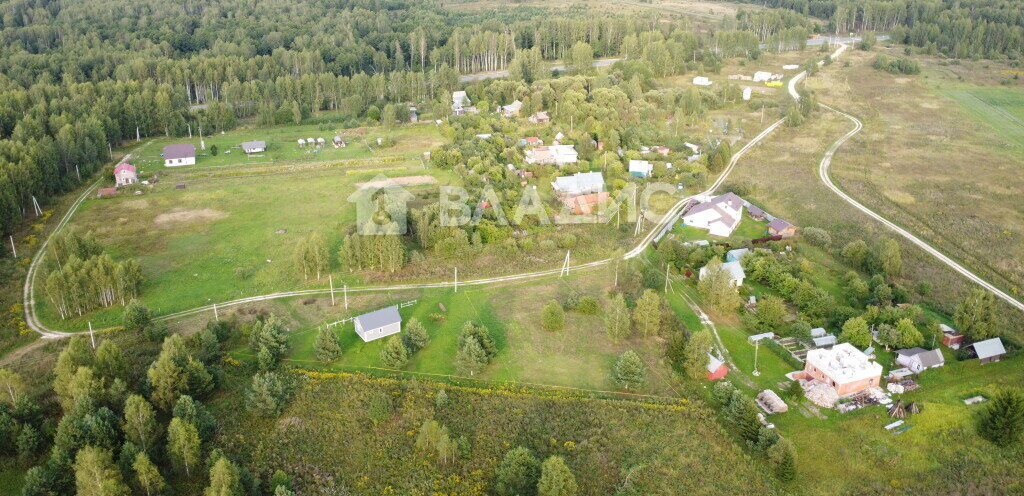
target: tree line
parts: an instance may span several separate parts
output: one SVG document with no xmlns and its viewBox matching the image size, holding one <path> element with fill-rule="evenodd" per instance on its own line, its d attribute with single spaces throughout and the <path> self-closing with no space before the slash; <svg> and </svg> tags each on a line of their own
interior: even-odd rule
<svg viewBox="0 0 1024 496">
<path fill-rule="evenodd" d="M 131 259 L 120 262 L 114 261 L 103 249 L 92 234 L 81 235 L 74 232 L 67 231 L 54 237 L 46 256 L 44 291 L 62 318 L 77 316 L 95 308 L 112 306 L 116 304 L 124 305 L 140 294 L 143 279 L 141 267 L 137 260 Z"/>
</svg>

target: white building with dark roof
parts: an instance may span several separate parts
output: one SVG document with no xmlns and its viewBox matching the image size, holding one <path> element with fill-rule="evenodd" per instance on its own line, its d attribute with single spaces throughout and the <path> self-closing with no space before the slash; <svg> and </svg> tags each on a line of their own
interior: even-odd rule
<svg viewBox="0 0 1024 496">
<path fill-rule="evenodd" d="M 919 373 L 926 369 L 940 367 L 944 365 L 944 358 L 940 350 L 936 349 L 932 350 L 926 350 L 920 347 L 896 350 L 896 355 L 895 362 L 906 367 L 915 373 Z"/>
<path fill-rule="evenodd" d="M 163 153 L 164 165 L 168 167 L 192 165 L 196 164 L 196 150 L 195 145 L 187 143 L 177 144 L 168 145 L 163 148 Z"/>
<path fill-rule="evenodd" d="M 742 220 L 744 200 L 734 193 L 730 192 L 713 198 L 690 208 L 682 217 L 683 224 L 689 226 L 708 230 L 711 235 L 722 237 L 729 237 Z"/>
</svg>

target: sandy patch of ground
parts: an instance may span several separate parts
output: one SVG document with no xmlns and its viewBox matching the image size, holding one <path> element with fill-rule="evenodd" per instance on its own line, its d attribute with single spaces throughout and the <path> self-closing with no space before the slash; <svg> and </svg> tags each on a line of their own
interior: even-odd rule
<svg viewBox="0 0 1024 496">
<path fill-rule="evenodd" d="M 196 209 L 190 210 L 178 208 L 166 213 L 161 214 L 155 217 L 154 224 L 158 227 L 169 227 L 175 224 L 191 222 L 210 222 L 221 219 L 226 218 L 228 214 L 219 210 L 209 209 Z"/>
<path fill-rule="evenodd" d="M 415 176 L 406 176 L 393 178 L 389 178 L 385 180 L 378 180 L 356 183 L 356 186 L 361 189 L 366 188 L 381 188 L 394 185 L 401 186 L 412 186 L 437 183 L 437 181 L 433 176 L 425 175 L 419 175 Z"/>
</svg>

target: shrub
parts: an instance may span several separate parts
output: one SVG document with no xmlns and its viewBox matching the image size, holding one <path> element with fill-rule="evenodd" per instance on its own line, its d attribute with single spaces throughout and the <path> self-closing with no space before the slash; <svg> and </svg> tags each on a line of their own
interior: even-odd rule
<svg viewBox="0 0 1024 496">
<path fill-rule="evenodd" d="M 283 410 L 291 396 L 291 388 L 282 375 L 275 372 L 262 372 L 254 376 L 247 396 L 247 400 L 250 407 L 265 415 L 270 416 L 278 415 Z"/>
<path fill-rule="evenodd" d="M 830 234 L 823 229 L 814 227 L 808 227 L 803 229 L 802 233 L 804 238 L 812 245 L 825 249 L 830 248 L 832 241 Z"/>
<path fill-rule="evenodd" d="M 575 308 L 575 310 L 583 314 L 590 315 L 594 315 L 598 313 L 599 309 L 599 305 L 596 298 L 589 296 L 580 298 Z"/>
</svg>

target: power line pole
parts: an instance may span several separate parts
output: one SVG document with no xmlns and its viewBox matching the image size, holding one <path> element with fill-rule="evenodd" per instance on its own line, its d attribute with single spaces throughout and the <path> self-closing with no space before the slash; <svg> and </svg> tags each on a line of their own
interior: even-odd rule
<svg viewBox="0 0 1024 496">
<path fill-rule="evenodd" d="M 665 284 L 664 293 L 668 295 L 669 282 L 669 278 L 670 274 L 669 273 L 670 265 L 667 261 L 666 263 L 665 280 Z"/>
<path fill-rule="evenodd" d="M 333 284 L 333 279 L 332 275 L 329 275 L 330 288 L 331 302 L 331 306 L 335 306 L 335 298 Z"/>
<path fill-rule="evenodd" d="M 454 269 L 454 292 L 457 293 L 458 289 L 458 272 L 457 265 Z"/>
<path fill-rule="evenodd" d="M 96 349 L 96 345 L 95 340 L 93 329 L 90 321 L 89 320 L 88 325 L 91 343 L 91 345 L 94 350 Z"/>
<path fill-rule="evenodd" d="M 218 321 L 219 321 L 219 314 L 218 312 L 216 303 L 213 303 L 213 311 L 215 315 L 215 320 Z"/>
<path fill-rule="evenodd" d="M 9 240 L 11 245 L 12 253 L 13 258 L 17 258 L 17 254 L 15 244 L 13 240 L 13 235 L 9 235 Z"/>
<path fill-rule="evenodd" d="M 344 303 L 346 310 L 348 309 L 348 305 L 347 288 L 347 283 L 345 283 L 344 288 Z"/>
</svg>

